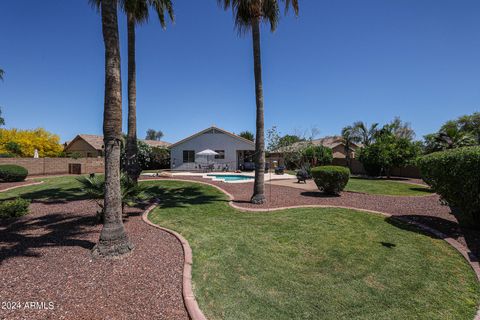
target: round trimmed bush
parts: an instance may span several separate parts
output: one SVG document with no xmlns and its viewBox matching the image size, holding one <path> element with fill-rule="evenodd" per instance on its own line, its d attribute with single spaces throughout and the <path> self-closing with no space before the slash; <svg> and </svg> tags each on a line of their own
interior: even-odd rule
<svg viewBox="0 0 480 320">
<path fill-rule="evenodd" d="M 349 180 L 350 172 L 348 168 L 340 166 L 319 166 L 311 169 L 311 174 L 319 190 L 327 194 L 334 195 L 338 195 L 342 191 L 343 191 Z"/>
<path fill-rule="evenodd" d="M 480 228 L 480 147 L 466 147 L 438 152 L 433 153 L 420 157 L 417 161 L 417 165 L 421 171 L 422 179 L 437 193 L 441 196 L 442 200 L 452 208 L 452 212 L 456 217 L 459 223 L 466 227 Z"/>
<path fill-rule="evenodd" d="M 17 182 L 24 181 L 28 174 L 28 170 L 23 167 L 16 165 L 0 165 L 0 182 Z"/>
<path fill-rule="evenodd" d="M 30 201 L 20 198 L 15 198 L 17 199 L 9 200 L 5 200 L 0 202 L 0 218 L 7 218 L 20 217 L 24 215 L 28 214 L 29 210 Z"/>
</svg>

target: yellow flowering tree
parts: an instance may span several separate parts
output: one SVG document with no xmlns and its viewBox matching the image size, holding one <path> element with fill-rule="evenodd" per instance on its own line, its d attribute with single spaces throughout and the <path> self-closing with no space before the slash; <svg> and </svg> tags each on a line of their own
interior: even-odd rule
<svg viewBox="0 0 480 320">
<path fill-rule="evenodd" d="M 0 129 L 0 154 L 7 154 L 20 157 L 34 157 L 34 150 L 37 149 L 40 157 L 56 157 L 61 155 L 64 147 L 61 145 L 59 136 L 51 133 L 42 128 L 31 130 L 7 129 Z"/>
</svg>

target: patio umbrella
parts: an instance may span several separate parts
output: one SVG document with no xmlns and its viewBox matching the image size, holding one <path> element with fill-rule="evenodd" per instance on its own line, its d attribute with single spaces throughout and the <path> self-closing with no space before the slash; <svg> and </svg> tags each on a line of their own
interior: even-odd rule
<svg viewBox="0 0 480 320">
<path fill-rule="evenodd" d="M 205 149 L 207 150 L 204 150 L 200 152 L 196 153 L 196 155 L 201 156 L 206 156 L 207 160 L 207 165 L 208 163 L 208 159 L 209 161 L 208 157 L 210 156 L 214 156 L 219 154 L 218 153 L 210 149 Z"/>
</svg>

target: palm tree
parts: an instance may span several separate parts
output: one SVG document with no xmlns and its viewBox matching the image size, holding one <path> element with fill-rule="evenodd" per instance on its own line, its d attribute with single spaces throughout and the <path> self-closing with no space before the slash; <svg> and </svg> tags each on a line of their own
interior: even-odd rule
<svg viewBox="0 0 480 320">
<path fill-rule="evenodd" d="M 436 149 L 441 150 L 450 149 L 468 146 L 472 146 L 476 144 L 476 140 L 474 136 L 470 133 L 461 131 L 456 127 L 446 127 L 438 133 L 435 139 L 436 145 Z"/>
<path fill-rule="evenodd" d="M 100 235 L 99 241 L 93 249 L 93 255 L 99 257 L 107 257 L 122 256 L 134 249 L 125 231 L 122 219 L 122 198 L 120 178 L 120 152 L 122 137 L 122 102 L 121 87 L 120 54 L 117 15 L 117 0 L 101 0 L 102 27 L 105 50 L 105 92 L 103 129 L 104 135 L 105 167 L 104 223 Z"/>
<path fill-rule="evenodd" d="M 136 183 L 140 174 L 141 170 L 138 163 L 137 155 L 138 151 L 137 140 L 136 115 L 136 63 L 135 58 L 136 54 L 135 35 L 135 28 L 137 24 L 141 24 L 147 21 L 149 16 L 149 6 L 157 13 L 162 28 L 166 29 L 165 14 L 165 10 L 173 22 L 174 18 L 172 0 L 122 0 L 122 6 L 127 16 L 128 50 L 128 125 L 126 149 L 126 171 L 128 176 Z"/>
<path fill-rule="evenodd" d="M 356 129 L 356 127 L 352 126 L 348 126 L 343 128 L 341 133 L 344 144 L 344 146 L 346 158 L 347 167 L 351 169 L 351 156 L 352 144 L 355 143 L 359 142 L 362 138 L 357 134 Z"/>
<path fill-rule="evenodd" d="M 361 142 L 364 146 L 367 146 L 371 144 L 374 140 L 375 135 L 378 130 L 377 128 L 379 124 L 378 123 L 374 123 L 369 127 L 368 128 L 367 124 L 361 121 L 358 121 L 353 124 L 353 134 L 357 136 L 358 137 L 357 142 Z"/>
<path fill-rule="evenodd" d="M 3 82 L 5 72 L 4 71 L 3 69 L 0 69 L 0 80 L 2 80 Z"/>
<path fill-rule="evenodd" d="M 127 16 L 128 59 L 128 126 L 125 152 L 126 158 L 124 166 L 126 172 L 130 179 L 136 183 L 141 172 L 138 162 L 137 153 L 138 155 L 136 116 L 136 53 L 135 29 L 137 25 L 147 22 L 149 17 L 149 8 L 151 7 L 157 14 L 162 28 L 166 29 L 165 12 L 167 12 L 171 20 L 174 21 L 173 5 L 171 0 L 121 0 L 122 7 Z M 95 7 L 100 7 L 102 0 L 90 0 Z"/>
<path fill-rule="evenodd" d="M 253 43 L 254 67 L 256 102 L 256 127 L 255 150 L 255 173 L 254 192 L 250 201 L 255 204 L 265 204 L 264 185 L 265 157 L 264 126 L 264 107 L 262 75 L 261 60 L 260 33 L 260 22 L 266 22 L 270 24 L 271 32 L 275 31 L 279 21 L 280 12 L 278 0 L 217 0 L 218 4 L 223 6 L 224 10 L 228 10 L 231 6 L 235 19 L 235 25 L 239 33 L 245 33 L 251 30 Z M 284 0 L 286 11 L 292 6 L 297 16 L 299 11 L 298 0 Z"/>
</svg>

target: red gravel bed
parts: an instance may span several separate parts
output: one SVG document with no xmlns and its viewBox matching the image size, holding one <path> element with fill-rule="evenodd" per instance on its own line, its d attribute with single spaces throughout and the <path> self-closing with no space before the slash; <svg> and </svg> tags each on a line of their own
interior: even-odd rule
<svg viewBox="0 0 480 320">
<path fill-rule="evenodd" d="M 8 189 L 13 187 L 17 187 L 33 183 L 34 182 L 30 181 L 26 180 L 27 181 L 15 182 L 1 182 L 0 185 L 0 191 Z"/>
<path fill-rule="evenodd" d="M 97 209 L 93 203 L 85 201 L 74 202 L 52 204 L 32 203 L 29 215 L 21 219 L 0 222 L 0 302 L 20 302 L 22 310 L 7 310 L 0 308 L 0 319 L 188 319 L 182 297 L 183 252 L 180 242 L 170 234 L 149 226 L 141 220 L 142 209 L 129 209 L 125 224 L 128 234 L 136 247 L 132 254 L 121 260 L 91 260 L 90 251 L 98 239 L 101 226 L 97 224 L 94 216 Z M 47 310 L 39 310 L 34 307 L 24 308 L 26 302 L 44 302 Z M 49 310 L 49 302 L 53 303 L 53 310 Z"/>
<path fill-rule="evenodd" d="M 344 206 L 362 209 L 384 212 L 407 220 L 420 222 L 439 231 L 456 240 L 469 249 L 476 257 L 480 257 L 480 232 L 478 231 L 459 227 L 456 218 L 452 215 L 449 207 L 441 204 L 439 196 L 435 194 L 421 197 L 393 196 L 374 195 L 350 192 L 343 192 L 340 197 L 326 196 L 319 192 L 269 184 L 265 184 L 265 194 L 267 198 L 267 203 L 263 205 L 253 205 L 249 201 L 253 191 L 253 182 L 235 184 L 216 181 L 193 176 L 175 176 L 176 179 L 192 180 L 206 182 L 218 186 L 234 196 L 233 203 L 237 206 L 247 208 L 257 208 L 262 209 L 286 207 L 304 205 L 319 205 Z M 386 219 L 390 223 L 398 225 L 394 219 Z"/>
</svg>

